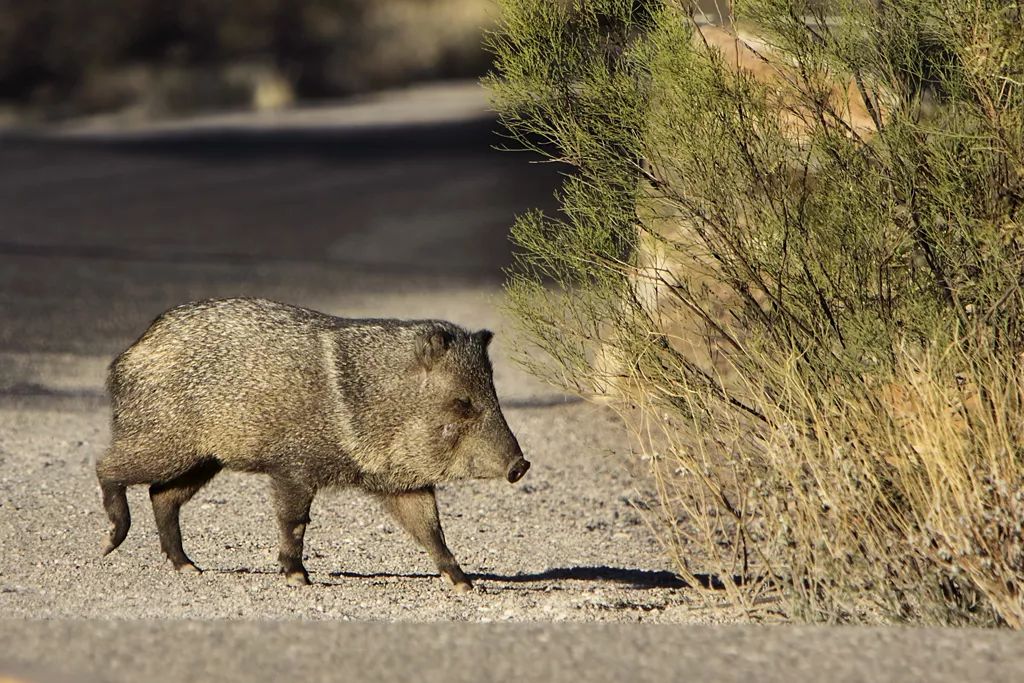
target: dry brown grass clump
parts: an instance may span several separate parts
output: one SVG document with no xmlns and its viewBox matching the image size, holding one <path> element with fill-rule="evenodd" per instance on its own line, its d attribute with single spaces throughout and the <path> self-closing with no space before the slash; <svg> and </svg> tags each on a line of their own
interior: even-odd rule
<svg viewBox="0 0 1024 683">
<path fill-rule="evenodd" d="M 1024 436 L 1024 389 L 1018 372 L 1008 372 L 1007 359 L 984 351 L 972 357 L 952 348 L 919 353 L 902 350 L 895 374 L 882 384 L 851 376 L 828 392 L 808 385 L 794 364 L 782 365 L 764 386 L 748 388 L 747 396 L 764 396 L 766 388 L 783 391 L 773 401 L 753 404 L 764 419 L 743 418 L 726 409 L 713 420 L 713 429 L 670 419 L 649 405 L 640 419 L 626 411 L 645 450 L 655 454 L 653 461 L 661 496 L 660 518 L 681 573 L 699 586 L 694 573 L 710 571 L 721 577 L 736 609 L 747 616 L 764 617 L 773 613 L 811 620 L 881 623 L 909 620 L 932 624 L 1005 624 L 1019 629 L 1024 623 L 1021 589 L 1024 578 L 1024 473 L 1020 445 Z M 657 383 L 640 375 L 638 382 L 647 388 Z M 806 419 L 793 422 L 796 411 Z"/>
</svg>

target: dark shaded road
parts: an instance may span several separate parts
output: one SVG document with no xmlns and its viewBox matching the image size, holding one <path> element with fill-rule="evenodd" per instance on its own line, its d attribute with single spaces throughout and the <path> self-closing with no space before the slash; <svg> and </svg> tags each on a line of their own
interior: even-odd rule
<svg viewBox="0 0 1024 683">
<path fill-rule="evenodd" d="M 512 256 L 507 234 L 513 215 L 533 206 L 550 207 L 557 178 L 554 167 L 528 164 L 526 155 L 497 152 L 494 120 L 484 117 L 451 122 L 359 127 L 281 124 L 258 129 L 230 127 L 41 139 L 0 138 L 0 321 L 0 349 L 109 353 L 138 330 L 139 320 L 189 298 L 242 294 L 301 300 L 336 292 L 401 291 L 437 284 L 497 285 Z M 74 329 L 76 334 L 54 334 L 57 328 Z"/>
</svg>

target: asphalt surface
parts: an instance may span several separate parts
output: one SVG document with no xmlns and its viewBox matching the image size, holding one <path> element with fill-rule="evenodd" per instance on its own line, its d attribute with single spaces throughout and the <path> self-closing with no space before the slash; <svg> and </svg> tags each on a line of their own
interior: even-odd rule
<svg viewBox="0 0 1024 683">
<path fill-rule="evenodd" d="M 1024 644 L 1014 633 L 947 630 L 714 627 L 735 617 L 672 574 L 644 510 L 652 496 L 617 416 L 610 409 L 573 400 L 523 374 L 508 360 L 513 331 L 500 312 L 502 270 L 512 259 L 507 236 L 512 217 L 530 206 L 552 208 L 558 168 L 492 149 L 502 143 L 475 87 L 450 84 L 276 116 L 236 115 L 126 130 L 100 120 L 57 131 L 0 133 L 0 670 L 43 681 L 344 680 L 358 673 L 360 680 L 665 680 L 679 676 L 734 680 L 1023 680 Z M 266 481 L 257 476 L 222 474 L 182 510 L 185 548 L 205 573 L 179 576 L 162 560 L 145 490 L 130 490 L 133 530 L 116 554 L 98 557 L 107 526 L 92 469 L 109 436 L 103 387 L 104 366 L 162 310 L 190 299 L 260 295 L 341 315 L 445 318 L 498 332 L 493 348 L 499 397 L 533 467 L 520 485 L 476 481 L 442 488 L 438 498 L 449 544 L 478 589 L 464 596 L 439 582 L 429 561 L 370 500 L 352 491 L 327 492 L 315 501 L 305 549 L 313 586 L 287 588 L 276 567 L 276 534 Z"/>
<path fill-rule="evenodd" d="M 329 682 L 338 681 L 444 681 L 451 683 L 490 681 L 584 681 L 594 683 L 697 681 L 780 683 L 807 681 L 917 683 L 931 681 L 974 681 L 1015 683 L 1021 680 L 1021 644 L 1019 634 L 974 631 L 847 628 L 569 624 L 520 624 L 504 625 L 259 622 L 0 622 L 0 636 L 19 643 L 18 660 L 32 660 L 38 664 L 10 668 L 28 680 L 44 683 L 99 683 L 119 681 L 206 681 L 245 680 Z"/>
</svg>

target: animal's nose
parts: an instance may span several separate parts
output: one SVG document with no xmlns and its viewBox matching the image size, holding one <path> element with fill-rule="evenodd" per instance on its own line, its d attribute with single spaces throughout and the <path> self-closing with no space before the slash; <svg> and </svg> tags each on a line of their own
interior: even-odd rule
<svg viewBox="0 0 1024 683">
<path fill-rule="evenodd" d="M 523 458 L 518 458 L 509 468 L 507 474 L 507 478 L 510 483 L 514 483 L 521 479 L 526 473 L 530 467 L 531 463 Z"/>
</svg>

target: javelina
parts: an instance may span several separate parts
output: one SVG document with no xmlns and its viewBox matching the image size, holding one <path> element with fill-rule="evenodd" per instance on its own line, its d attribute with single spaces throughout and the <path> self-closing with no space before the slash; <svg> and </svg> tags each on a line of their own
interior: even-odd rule
<svg viewBox="0 0 1024 683">
<path fill-rule="evenodd" d="M 303 539 L 313 496 L 324 486 L 354 486 L 377 495 L 401 525 L 427 550 L 441 572 L 460 592 L 472 586 L 445 543 L 434 496 L 434 485 L 464 478 L 503 478 L 515 483 L 530 468 L 498 405 L 487 348 L 492 334 L 485 330 L 472 333 L 449 322 L 344 319 L 266 300 L 228 299 L 185 304 L 160 315 L 139 339 L 111 363 L 108 379 L 113 411 L 111 447 L 96 465 L 105 508 L 113 525 L 104 555 L 121 545 L 131 525 L 125 487 L 148 483 L 162 549 L 176 569 L 198 571 L 183 550 L 179 524 L 179 508 L 223 468 L 269 474 L 280 531 L 279 561 L 290 585 L 309 584 L 302 561 Z"/>
</svg>

